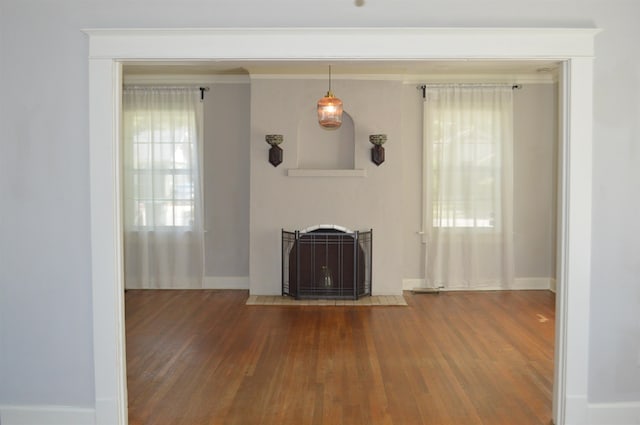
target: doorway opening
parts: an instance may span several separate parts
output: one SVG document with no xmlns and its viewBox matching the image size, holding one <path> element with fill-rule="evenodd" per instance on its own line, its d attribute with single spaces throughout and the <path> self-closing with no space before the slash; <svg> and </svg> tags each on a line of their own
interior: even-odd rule
<svg viewBox="0 0 640 425">
<path fill-rule="evenodd" d="M 546 121 L 540 118 L 540 113 L 536 114 L 532 109 L 539 109 L 545 112 L 547 121 L 550 115 L 553 122 L 557 121 L 554 116 L 556 113 L 557 95 L 556 84 L 554 80 L 545 80 L 542 82 L 530 82 L 524 86 L 521 90 L 514 92 L 514 96 L 519 98 L 518 102 L 522 103 L 526 101 L 523 99 L 529 99 L 532 95 L 525 92 L 535 93 L 539 96 L 544 98 L 544 102 L 535 103 L 536 106 L 530 106 L 526 107 L 519 105 L 517 109 L 518 111 L 516 120 L 521 119 L 523 115 L 530 115 L 530 119 L 536 122 L 538 126 L 542 126 L 541 121 Z M 149 411 L 149 409 L 142 408 L 146 404 L 138 396 L 141 391 L 141 377 L 146 376 L 151 376 L 150 372 L 141 371 L 139 365 L 140 352 L 146 350 L 140 350 L 140 338 L 134 338 L 127 342 L 127 361 L 130 366 L 133 363 L 136 367 L 129 368 L 128 373 L 128 387 L 130 404 L 129 407 L 129 413 L 130 421 L 137 423 L 140 419 L 140 411 Z M 526 150 L 529 156 L 522 160 L 523 153 L 520 151 L 518 157 L 520 157 L 519 166 L 524 162 L 536 162 L 535 167 L 537 175 L 553 174 L 555 161 L 551 158 L 536 158 L 531 156 L 530 145 L 533 144 L 538 146 L 545 145 L 544 149 L 547 151 L 553 151 L 557 146 L 556 140 L 557 135 L 554 129 L 555 125 L 552 123 L 544 123 L 547 127 L 546 136 L 546 140 L 540 140 L 544 138 L 536 134 L 532 134 L 530 138 L 535 140 L 528 140 L 523 143 L 520 150 Z M 550 188 L 545 188 L 545 198 L 542 203 L 539 195 L 538 200 L 529 201 L 529 203 L 537 203 L 546 205 L 548 210 L 554 212 L 544 211 L 548 215 L 553 215 L 555 220 L 555 209 L 551 207 L 555 191 Z M 479 67 L 488 66 L 488 62 L 479 62 L 470 65 L 466 63 L 466 67 L 461 66 L 461 64 L 452 64 L 449 66 L 455 66 L 460 70 L 465 69 L 466 74 L 469 74 L 472 69 L 477 71 Z M 536 178 L 534 188 L 531 188 L 531 181 L 527 187 L 520 186 L 516 188 L 516 192 L 521 194 L 528 193 L 532 190 L 542 190 L 536 186 L 543 185 L 539 178 Z M 520 67 L 523 71 L 527 67 L 535 66 L 529 70 L 534 73 L 536 67 L 542 66 L 542 63 L 534 62 L 526 65 L 522 62 L 516 62 L 508 64 L 511 67 Z M 552 380 L 549 375 L 553 373 L 548 360 L 543 361 L 545 373 L 545 386 L 549 386 Z M 127 298 L 127 312 L 132 313 L 137 316 L 136 310 L 131 308 L 128 302 L 129 298 L 132 297 L 139 300 L 145 297 L 140 291 L 134 294 L 130 292 Z M 418 100 L 419 96 L 415 89 L 415 84 L 410 83 L 406 83 L 402 89 L 412 95 Z M 212 96 L 211 99 L 223 97 L 218 101 L 225 104 L 225 97 L 218 92 L 215 85 L 211 85 L 212 90 L 211 92 Z M 541 311 L 538 313 L 544 313 L 544 315 L 552 320 L 543 326 L 545 330 L 552 329 L 555 323 L 552 318 L 547 312 L 549 310 Z M 163 69 L 167 71 L 175 71 L 175 65 L 173 68 L 165 66 L 166 67 L 158 66 L 156 67 L 152 64 L 147 66 L 147 71 L 151 73 L 154 68 Z M 545 246 L 545 251 L 555 253 L 555 247 L 549 245 L 555 245 L 550 239 Z M 322 296 L 327 296 L 326 291 L 333 291 L 338 286 L 329 284 L 329 288 L 322 288 L 323 292 Z M 508 65 L 503 63 L 493 62 L 495 69 L 490 72 L 496 73 L 501 66 L 505 67 Z M 503 307 L 506 309 L 511 309 L 510 298 L 505 297 Z M 127 79 L 129 66 L 125 62 L 124 66 L 125 82 L 130 81 Z M 549 387 L 539 393 L 544 393 L 546 397 L 550 398 L 551 388 Z M 179 69 L 183 72 L 188 72 L 190 67 L 187 65 L 181 65 Z M 130 323 L 137 323 L 136 321 L 130 322 L 127 315 L 126 322 L 128 336 L 130 329 Z M 338 269 L 337 264 L 330 264 L 329 270 L 332 272 Z M 196 75 L 193 83 L 197 85 L 205 83 L 199 79 Z M 146 354 L 142 354 L 147 356 L 150 361 L 145 363 L 149 366 L 151 360 L 157 357 Z M 151 350 L 158 353 L 158 358 L 163 358 L 160 349 L 153 349 Z M 208 193 L 212 190 L 212 186 L 204 185 L 208 188 L 205 192 L 205 199 Z M 556 277 L 552 270 L 553 274 L 549 274 L 546 280 L 548 281 Z M 196 69 L 202 69 L 206 67 L 206 64 L 202 64 Z M 211 168 L 205 161 L 205 171 Z M 162 75 L 157 76 L 158 81 L 157 84 L 160 84 Z M 156 295 L 149 294 L 150 299 L 156 298 Z M 135 343 L 135 356 L 131 354 Z M 422 66 L 429 67 L 429 63 L 425 62 Z M 524 131 L 519 131 L 517 136 L 521 136 Z M 402 142 L 406 150 L 406 139 Z M 321 264 L 317 263 L 319 270 L 321 271 Z M 549 405 L 547 414 L 550 415 L 550 405 Z M 530 170 L 526 170 L 522 173 L 528 174 Z M 545 185 L 551 186 L 551 182 L 547 182 Z M 535 313 L 531 317 L 536 321 Z M 172 333 L 167 330 L 165 336 Z M 165 343 L 164 346 L 171 346 L 172 344 Z M 246 122 L 251 117 L 245 116 Z M 553 268 L 552 263 L 546 267 Z M 189 330 L 185 330 L 185 334 L 189 334 Z M 461 79 L 470 77 L 459 76 Z M 530 128 L 527 132 L 534 133 Z M 321 296 L 315 293 L 311 296 Z M 159 336 L 157 341 L 163 340 Z M 160 389 L 160 382 L 156 382 Z M 226 399 L 230 398 L 225 395 L 223 398 Z M 519 79 L 525 78 L 525 76 L 520 76 Z M 547 353 L 552 359 L 552 351 L 551 354 Z M 189 362 L 185 361 L 182 367 Z M 429 79 L 434 77 L 421 77 Z M 325 281 L 322 286 L 327 286 Z M 138 325 L 133 326 L 138 330 Z M 543 282 L 546 279 L 538 279 Z M 196 344 L 196 346 L 202 346 L 202 344 Z M 541 289 L 541 286 L 534 288 Z M 526 108 L 526 112 L 521 110 Z M 419 139 L 419 135 L 414 137 Z M 416 193 L 416 198 L 420 196 Z M 556 62 L 555 67 L 559 66 Z M 291 77 L 282 77 L 286 79 Z M 318 279 L 312 279 L 313 282 Z M 142 77 L 143 73 L 138 76 Z M 523 137 L 515 137 L 521 139 Z M 295 67 L 295 64 L 290 65 Z M 140 67 L 140 72 L 143 70 Z M 526 229 L 518 229 L 521 230 L 528 230 Z M 534 282 L 537 283 L 544 283 L 542 282 Z M 176 408 L 176 411 L 181 410 Z M 219 67 L 222 65 L 216 65 Z M 285 65 L 279 65 L 282 67 Z M 230 84 L 224 84 L 227 86 Z M 416 101 L 416 104 L 420 102 Z M 548 219 L 551 217 L 545 217 Z M 265 318 L 266 321 L 268 315 Z"/>
<path fill-rule="evenodd" d="M 590 246 L 592 58 L 594 30 L 506 29 L 499 31 L 488 29 L 272 29 L 232 29 L 228 30 L 90 30 L 90 102 L 92 258 L 96 400 L 96 419 L 98 424 L 126 424 L 126 379 L 124 355 L 122 254 L 120 209 L 119 110 L 123 60 L 189 60 L 198 59 L 243 60 L 269 57 L 275 60 L 296 59 L 367 60 L 428 60 L 450 58 L 554 59 L 563 61 L 561 84 L 562 117 L 560 167 L 559 257 L 554 405 L 554 420 L 558 425 L 572 419 L 566 415 L 581 415 L 586 407 L 587 385 L 588 312 L 590 273 Z M 337 47 L 324 42 L 329 35 L 345 41 Z"/>
</svg>

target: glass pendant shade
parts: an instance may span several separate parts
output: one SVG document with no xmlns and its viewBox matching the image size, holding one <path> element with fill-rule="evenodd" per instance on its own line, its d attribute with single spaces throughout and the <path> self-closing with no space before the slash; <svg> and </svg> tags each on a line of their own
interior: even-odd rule
<svg viewBox="0 0 640 425">
<path fill-rule="evenodd" d="M 329 66 L 329 89 L 325 96 L 318 101 L 317 106 L 318 121 L 321 126 L 327 128 L 336 128 L 340 127 L 342 123 L 343 103 L 339 98 L 334 97 L 331 88 L 331 66 Z"/>
<path fill-rule="evenodd" d="M 343 103 L 339 98 L 333 96 L 333 92 L 328 91 L 326 95 L 318 101 L 317 106 L 318 122 L 322 127 L 331 128 L 336 128 L 340 127 L 342 123 Z"/>
</svg>

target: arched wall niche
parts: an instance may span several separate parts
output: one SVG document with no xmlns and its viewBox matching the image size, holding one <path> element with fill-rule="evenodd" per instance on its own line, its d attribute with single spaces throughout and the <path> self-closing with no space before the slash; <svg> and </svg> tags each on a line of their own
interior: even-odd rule
<svg viewBox="0 0 640 425">
<path fill-rule="evenodd" d="M 355 169 L 355 131 L 353 118 L 348 112 L 344 110 L 342 125 L 334 130 L 320 127 L 314 108 L 302 114 L 298 122 L 297 129 L 298 158 L 297 168 L 304 169 L 347 170 Z"/>
</svg>

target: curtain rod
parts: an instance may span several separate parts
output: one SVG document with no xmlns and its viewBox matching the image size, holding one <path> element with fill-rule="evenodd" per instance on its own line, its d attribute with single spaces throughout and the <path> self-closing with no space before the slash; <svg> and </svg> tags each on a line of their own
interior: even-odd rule
<svg viewBox="0 0 640 425">
<path fill-rule="evenodd" d="M 182 89 L 195 89 L 201 92 L 200 98 L 204 101 L 204 93 L 210 90 L 210 87 L 206 86 L 194 87 L 196 86 L 173 86 L 159 85 L 147 84 L 149 85 L 141 84 L 137 84 L 135 85 L 124 85 L 124 89 L 152 89 L 159 90 Z"/>
<path fill-rule="evenodd" d="M 453 87 L 457 86 L 468 87 L 510 87 L 515 90 L 516 89 L 521 89 L 523 84 L 516 84 L 484 83 L 441 83 L 443 84 L 434 83 L 432 84 L 423 84 L 416 87 L 417 89 L 422 91 L 423 98 L 427 97 L 426 96 L 426 89 L 429 87 Z"/>
</svg>

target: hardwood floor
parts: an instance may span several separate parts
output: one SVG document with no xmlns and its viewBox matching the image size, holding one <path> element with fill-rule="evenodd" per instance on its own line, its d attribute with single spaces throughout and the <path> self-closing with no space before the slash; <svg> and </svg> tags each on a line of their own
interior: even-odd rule
<svg viewBox="0 0 640 425">
<path fill-rule="evenodd" d="M 127 359 L 130 424 L 177 425 L 219 424 L 230 425 L 361 425 L 476 425 L 548 425 L 551 417 L 555 296 L 548 291 L 470 292 L 413 295 L 405 293 L 409 307 L 289 306 L 246 306 L 247 291 L 153 291 L 126 292 Z"/>
</svg>

